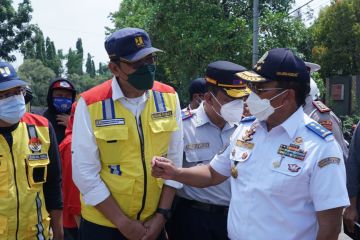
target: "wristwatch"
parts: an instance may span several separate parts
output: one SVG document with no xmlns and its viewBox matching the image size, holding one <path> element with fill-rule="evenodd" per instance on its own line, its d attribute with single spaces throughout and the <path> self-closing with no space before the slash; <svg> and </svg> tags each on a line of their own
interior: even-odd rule
<svg viewBox="0 0 360 240">
<path fill-rule="evenodd" d="M 166 221 L 168 221 L 171 217 L 171 209 L 169 209 L 157 208 L 156 213 L 158 213 L 162 214 Z"/>
</svg>

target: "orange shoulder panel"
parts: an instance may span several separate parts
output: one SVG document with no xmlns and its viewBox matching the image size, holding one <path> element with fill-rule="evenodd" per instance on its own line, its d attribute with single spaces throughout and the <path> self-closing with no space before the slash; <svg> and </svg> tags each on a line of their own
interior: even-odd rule
<svg viewBox="0 0 360 240">
<path fill-rule="evenodd" d="M 80 94 L 81 96 L 85 101 L 87 105 L 89 105 L 96 102 L 112 97 L 112 92 L 111 85 L 112 81 L 111 79 L 107 81 L 90 89 Z"/>
<path fill-rule="evenodd" d="M 45 117 L 35 114 L 31 114 L 33 113 L 26 112 L 23 116 L 20 121 L 22 122 L 26 122 L 24 123 L 29 124 L 41 127 L 48 127 L 48 121 Z"/>
<path fill-rule="evenodd" d="M 160 82 L 156 81 L 155 80 L 152 90 L 161 92 L 166 93 L 175 93 L 175 92 L 174 88 L 170 86 Z"/>
</svg>

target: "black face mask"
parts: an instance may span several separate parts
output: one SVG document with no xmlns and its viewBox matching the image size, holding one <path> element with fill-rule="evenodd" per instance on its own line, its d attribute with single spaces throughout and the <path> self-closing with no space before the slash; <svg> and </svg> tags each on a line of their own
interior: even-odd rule
<svg viewBox="0 0 360 240">
<path fill-rule="evenodd" d="M 135 88 L 139 90 L 148 90 L 152 88 L 154 83 L 156 66 L 153 64 L 149 64 L 143 66 L 139 68 L 134 72 L 128 75 L 128 82 Z"/>
</svg>

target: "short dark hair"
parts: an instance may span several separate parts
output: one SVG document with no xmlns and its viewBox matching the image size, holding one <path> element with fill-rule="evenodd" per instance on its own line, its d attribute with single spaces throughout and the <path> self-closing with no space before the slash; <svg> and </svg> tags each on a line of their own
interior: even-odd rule
<svg viewBox="0 0 360 240">
<path fill-rule="evenodd" d="M 277 81 L 279 87 L 286 89 L 293 89 L 295 92 L 295 97 L 298 108 L 299 107 L 305 104 L 305 100 L 310 90 L 310 82 L 308 81 Z"/>
</svg>

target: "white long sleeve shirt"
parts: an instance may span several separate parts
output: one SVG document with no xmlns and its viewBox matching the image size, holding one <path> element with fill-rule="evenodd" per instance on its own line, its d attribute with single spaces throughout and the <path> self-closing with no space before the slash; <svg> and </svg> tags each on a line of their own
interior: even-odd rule
<svg viewBox="0 0 360 240">
<path fill-rule="evenodd" d="M 74 118 L 72 146 L 72 167 L 73 179 L 80 191 L 86 204 L 95 206 L 105 200 L 110 194 L 109 190 L 103 181 L 100 176 L 101 165 L 99 155 L 99 151 L 93 131 L 90 116 L 85 101 L 81 98 L 80 98 L 77 105 Z M 111 86 L 112 88 L 112 98 L 114 101 L 118 101 L 136 117 L 138 123 L 140 115 L 144 108 L 149 96 L 148 92 L 137 98 L 129 98 L 125 97 L 115 77 L 113 77 Z M 172 160 L 176 166 L 181 167 L 182 165 L 182 151 L 177 150 L 183 148 L 183 134 L 181 114 L 179 99 L 177 98 L 176 120 L 178 125 L 178 130 L 172 133 L 171 139 L 169 144 L 168 153 L 168 158 Z M 168 179 L 164 184 L 176 188 L 181 188 L 182 184 Z"/>
</svg>

